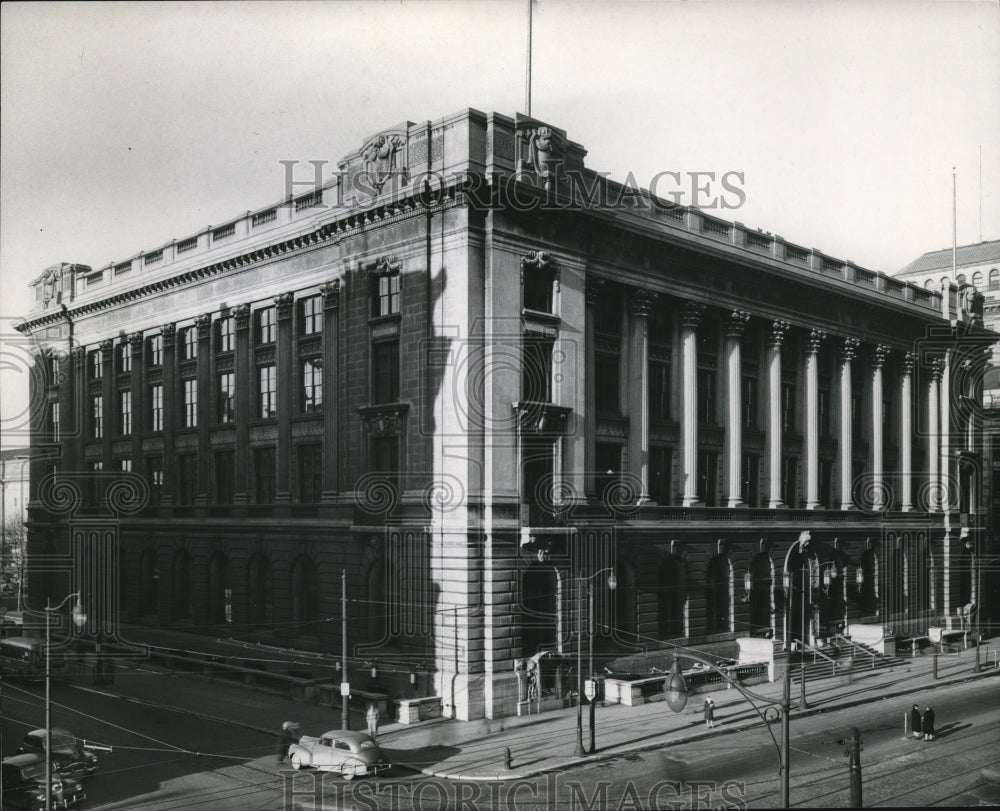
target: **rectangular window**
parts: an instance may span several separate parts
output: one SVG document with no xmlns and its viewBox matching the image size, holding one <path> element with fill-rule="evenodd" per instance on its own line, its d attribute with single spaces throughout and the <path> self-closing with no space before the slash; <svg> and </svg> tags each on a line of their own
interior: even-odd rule
<svg viewBox="0 0 1000 811">
<path fill-rule="evenodd" d="M 554 343 L 551 339 L 526 335 L 523 340 L 522 365 L 522 399 L 527 402 L 551 402 L 552 355 Z"/>
<path fill-rule="evenodd" d="M 393 436 L 372 438 L 370 447 L 371 453 L 371 459 L 370 472 L 384 475 L 395 483 L 399 472 L 399 437 Z"/>
<path fill-rule="evenodd" d="M 622 335 L 622 301 L 621 294 L 613 291 L 599 297 L 595 309 L 595 330 L 610 335 Z"/>
<path fill-rule="evenodd" d="M 90 365 L 90 378 L 93 380 L 100 380 L 103 375 L 103 351 L 99 349 L 89 353 Z"/>
<path fill-rule="evenodd" d="M 120 459 L 119 462 L 119 470 L 122 472 L 132 472 L 132 459 Z"/>
<path fill-rule="evenodd" d="M 537 268 L 532 270 L 525 270 L 523 288 L 523 308 L 538 312 L 551 313 L 553 309 L 553 276 L 550 270 Z"/>
<path fill-rule="evenodd" d="M 57 402 L 50 405 L 50 418 L 52 437 L 52 441 L 56 442 L 60 441 L 60 404 Z"/>
<path fill-rule="evenodd" d="M 103 437 L 103 395 L 94 395 L 92 402 L 92 438 L 98 439 Z"/>
<path fill-rule="evenodd" d="M 194 503 L 197 492 L 198 482 L 198 459 L 197 454 L 190 453 L 178 455 L 177 459 L 178 489 L 178 503 L 182 505 L 190 505 Z"/>
<path fill-rule="evenodd" d="M 302 361 L 302 412 L 311 413 L 319 411 L 322 405 L 322 361 L 318 357 Z"/>
<path fill-rule="evenodd" d="M 650 497 L 659 504 L 664 505 L 672 503 L 672 448 L 664 446 L 653 446 L 650 450 L 650 465 L 649 469 L 650 485 Z"/>
<path fill-rule="evenodd" d="M 760 459 L 758 455 L 744 454 L 742 460 L 742 487 L 741 498 L 748 507 L 760 507 L 760 490 L 759 481 Z"/>
<path fill-rule="evenodd" d="M 198 399 L 197 380 L 192 378 L 183 380 L 183 395 L 184 399 L 183 418 L 185 427 L 197 427 L 197 403 Z"/>
<path fill-rule="evenodd" d="M 399 342 L 395 340 L 379 342 L 373 345 L 373 398 L 375 403 L 383 403 L 394 402 L 398 400 L 400 387 L 399 378 Z"/>
<path fill-rule="evenodd" d="M 301 335 L 319 334 L 322 330 L 322 300 L 321 296 L 313 296 L 301 300 Z"/>
<path fill-rule="evenodd" d="M 698 497 L 706 507 L 715 507 L 718 503 L 718 452 L 714 451 L 700 450 L 698 456 L 698 468 L 699 488 Z"/>
<path fill-rule="evenodd" d="M 401 298 L 400 275 L 384 275 L 376 278 L 376 283 L 373 312 L 376 317 L 399 313 L 400 311 Z"/>
<path fill-rule="evenodd" d="M 611 355 L 595 354 L 595 404 L 597 412 L 616 415 L 620 414 L 619 401 L 619 366 L 620 358 Z"/>
<path fill-rule="evenodd" d="M 159 505 L 163 484 L 163 460 L 162 456 L 153 456 L 146 459 L 146 472 L 147 480 L 150 490 L 150 504 L 155 505 Z"/>
<path fill-rule="evenodd" d="M 785 505 L 793 508 L 798 506 L 797 490 L 798 460 L 794 457 L 782 457 L 781 476 L 782 476 L 781 487 L 781 497 Z"/>
<path fill-rule="evenodd" d="M 712 425 L 716 424 L 716 377 L 715 372 L 707 370 L 698 370 L 697 377 L 698 420 L 700 424 Z"/>
<path fill-rule="evenodd" d="M 257 341 L 258 345 L 262 345 L 274 343 L 276 339 L 276 311 L 275 307 L 269 307 L 257 311 L 257 322 L 258 330 Z"/>
<path fill-rule="evenodd" d="M 148 339 L 148 351 L 149 365 L 153 367 L 162 365 L 163 341 L 162 334 L 153 336 Z"/>
<path fill-rule="evenodd" d="M 595 446 L 595 488 L 597 495 L 601 497 L 608 493 L 607 488 L 617 482 L 621 474 L 622 464 L 621 466 L 622 445 L 615 443 L 598 442 Z"/>
<path fill-rule="evenodd" d="M 796 390 L 794 384 L 786 383 L 781 387 L 782 405 L 782 431 L 785 433 L 792 433 L 795 429 Z"/>
<path fill-rule="evenodd" d="M 321 444 L 310 444 L 298 446 L 298 483 L 299 489 L 298 498 L 299 502 L 306 504 L 318 503 L 321 499 L 322 487 L 322 469 L 323 457 Z"/>
<path fill-rule="evenodd" d="M 670 391 L 670 366 L 666 362 L 650 361 L 649 366 L 649 407 L 651 420 L 665 421 L 670 419 L 669 403 Z"/>
<path fill-rule="evenodd" d="M 254 470 L 256 486 L 256 504 L 274 504 L 276 480 L 276 462 L 275 449 L 271 447 L 254 449 Z"/>
<path fill-rule="evenodd" d="M 132 370 L 132 359 L 130 343 L 124 342 L 117 346 L 118 371 L 122 374 L 130 373 Z"/>
<path fill-rule="evenodd" d="M 191 360 L 197 357 L 197 327 L 191 327 L 184 330 L 182 334 L 182 360 Z"/>
<path fill-rule="evenodd" d="M 119 414 L 120 418 L 119 426 L 121 435 L 126 436 L 132 434 L 132 392 L 129 390 L 119 392 L 120 402 Z"/>
<path fill-rule="evenodd" d="M 214 455 L 215 498 L 217 504 L 232 504 L 234 499 L 235 467 L 235 451 L 218 451 Z"/>
<path fill-rule="evenodd" d="M 228 317 L 218 320 L 218 352 L 230 352 L 234 350 L 235 342 L 235 326 L 233 317 Z"/>
<path fill-rule="evenodd" d="M 150 430 L 155 432 L 163 430 L 163 388 L 162 384 L 155 384 L 150 387 Z"/>
<path fill-rule="evenodd" d="M 235 374 L 231 372 L 219 374 L 218 381 L 218 422 L 224 424 L 229 424 L 233 422 L 235 417 Z"/>
<path fill-rule="evenodd" d="M 752 430 L 757 429 L 759 424 L 758 417 L 758 382 L 756 378 L 745 376 L 742 379 L 742 413 L 743 427 Z"/>
<path fill-rule="evenodd" d="M 273 364 L 258 368 L 259 382 L 258 388 L 259 418 L 264 419 L 274 418 L 276 414 L 276 368 Z"/>
</svg>

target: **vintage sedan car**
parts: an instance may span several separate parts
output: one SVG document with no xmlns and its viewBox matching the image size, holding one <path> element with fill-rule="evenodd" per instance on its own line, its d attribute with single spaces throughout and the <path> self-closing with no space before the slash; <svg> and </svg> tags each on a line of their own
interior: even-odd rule
<svg viewBox="0 0 1000 811">
<path fill-rule="evenodd" d="M 40 811 L 45 808 L 46 800 L 45 783 L 46 765 L 44 756 L 36 754 L 18 754 L 2 760 L 3 808 L 22 809 L 29 811 Z M 51 794 L 52 808 L 63 809 L 74 807 L 85 800 L 86 795 L 80 783 L 53 771 Z"/>
<path fill-rule="evenodd" d="M 98 759 L 96 755 L 86 750 L 72 732 L 62 728 L 51 728 L 51 736 L 53 769 L 64 775 L 77 779 L 94 774 L 98 768 Z M 45 757 L 45 729 L 37 729 L 26 733 L 19 752 L 37 754 Z"/>
<path fill-rule="evenodd" d="M 339 773 L 347 780 L 357 777 L 377 774 L 390 769 L 391 765 L 371 736 L 366 733 L 342 730 L 331 730 L 318 737 L 303 736 L 289 748 L 289 757 L 294 770 L 310 767 L 318 770 Z"/>
</svg>

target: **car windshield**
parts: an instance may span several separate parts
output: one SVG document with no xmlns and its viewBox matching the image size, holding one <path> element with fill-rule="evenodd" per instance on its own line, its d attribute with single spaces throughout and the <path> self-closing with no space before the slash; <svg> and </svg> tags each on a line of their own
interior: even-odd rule
<svg viewBox="0 0 1000 811">
<path fill-rule="evenodd" d="M 376 744 L 370 740 L 360 740 L 357 745 L 359 751 L 376 748 Z"/>
<path fill-rule="evenodd" d="M 72 734 L 66 733 L 56 733 L 54 730 L 51 734 L 51 740 L 53 748 L 75 748 L 76 744 L 76 739 Z"/>
<path fill-rule="evenodd" d="M 41 778 L 44 778 L 46 767 L 44 762 L 38 762 L 40 763 L 29 764 L 21 767 L 21 772 L 22 778 L 29 780 Z"/>
</svg>

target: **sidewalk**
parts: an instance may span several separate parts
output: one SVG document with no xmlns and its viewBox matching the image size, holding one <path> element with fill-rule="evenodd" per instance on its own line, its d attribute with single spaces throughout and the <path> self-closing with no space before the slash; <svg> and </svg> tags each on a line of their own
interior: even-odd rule
<svg viewBox="0 0 1000 811">
<path fill-rule="evenodd" d="M 706 730 L 702 718 L 703 694 L 692 695 L 684 712 L 676 714 L 662 701 L 631 707 L 619 705 L 596 706 L 596 740 L 599 752 L 579 758 L 573 756 L 577 734 L 577 708 L 523 717 L 470 721 L 436 720 L 410 726 L 393 723 L 380 725 L 379 743 L 395 764 L 436 777 L 469 780 L 514 780 L 628 753 L 735 732 L 761 723 L 760 717 L 736 689 L 711 692 L 715 705 L 716 730 Z M 211 720 L 235 721 L 248 728 L 276 734 L 284 720 L 299 720 L 304 734 L 315 734 L 340 727 L 340 709 L 305 704 L 224 684 L 205 691 L 203 678 L 141 670 L 119 671 L 115 685 L 104 689 L 131 701 L 163 706 L 163 678 L 170 678 L 171 706 Z M 808 680 L 806 687 L 808 709 L 798 710 L 799 682 L 792 681 L 792 719 L 898 697 L 964 681 L 1000 675 L 1000 670 L 994 667 L 993 655 L 1000 638 L 987 641 L 990 658 L 979 675 L 973 672 L 975 650 L 939 656 L 938 680 L 932 676 L 933 656 L 918 656 L 893 667 L 831 677 Z M 780 702 L 783 685 L 779 682 L 750 686 L 753 692 Z M 589 707 L 583 706 L 584 748 L 589 747 Z M 352 729 L 366 728 L 360 713 L 352 711 Z M 511 749 L 513 769 L 504 769 L 504 748 Z"/>
</svg>

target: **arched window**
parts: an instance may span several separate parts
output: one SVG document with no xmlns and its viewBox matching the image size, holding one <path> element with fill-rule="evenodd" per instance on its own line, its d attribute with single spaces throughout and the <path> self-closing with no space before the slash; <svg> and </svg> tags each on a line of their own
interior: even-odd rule
<svg viewBox="0 0 1000 811">
<path fill-rule="evenodd" d="M 180 549 L 174 556 L 172 570 L 172 614 L 174 620 L 191 618 L 190 594 L 190 556 L 186 550 Z"/>
<path fill-rule="evenodd" d="M 317 632 L 317 624 L 319 617 L 319 593 L 318 570 L 312 558 L 306 555 L 302 555 L 296 559 L 292 569 L 292 617 L 297 633 L 313 634 Z"/>
<path fill-rule="evenodd" d="M 619 559 L 615 571 L 618 580 L 614 596 L 615 608 L 615 637 L 621 640 L 631 642 L 637 641 L 638 618 L 637 616 L 638 606 L 635 571 L 631 564 L 625 560 Z M 601 584 L 601 578 L 595 578 L 598 582 L 595 588 L 603 588 L 606 584 Z"/>
<path fill-rule="evenodd" d="M 731 564 L 726 555 L 722 554 L 712 558 L 707 568 L 706 577 L 706 610 L 707 632 L 712 633 L 731 631 L 730 609 L 731 603 Z"/>
<path fill-rule="evenodd" d="M 249 604 L 250 620 L 252 624 L 263 625 L 269 623 L 273 617 L 273 593 L 270 562 L 265 555 L 258 553 L 251 558 L 249 568 Z"/>
<path fill-rule="evenodd" d="M 940 283 L 942 286 L 947 284 L 951 281 L 950 280 L 948 276 L 942 276 L 940 280 Z"/>
<path fill-rule="evenodd" d="M 983 277 L 982 271 L 975 271 L 972 276 L 972 284 L 978 292 L 982 289 Z"/>
<path fill-rule="evenodd" d="M 934 281 L 932 278 L 928 278 L 925 282 L 924 286 L 926 290 L 931 290 L 934 286 Z"/>
<path fill-rule="evenodd" d="M 158 611 L 157 587 L 159 578 L 159 574 L 156 564 L 156 555 L 154 550 L 150 548 L 145 548 L 142 553 L 140 560 L 140 575 L 141 615 L 146 616 L 155 615 Z"/>
<path fill-rule="evenodd" d="M 539 650 L 555 648 L 556 643 L 557 595 L 557 582 L 554 569 L 550 566 L 536 565 L 523 572 L 521 582 L 521 611 L 522 655 L 526 657 L 534 656 Z"/>
<path fill-rule="evenodd" d="M 773 582 L 772 565 L 769 557 L 765 552 L 754 556 L 751 567 L 750 610 L 750 629 L 751 635 L 759 635 L 772 629 L 772 594 Z"/>
<path fill-rule="evenodd" d="M 1000 269 L 994 268 L 989 271 L 989 290 L 996 290 L 1000 289 Z"/>
<path fill-rule="evenodd" d="M 673 556 L 668 556 L 662 562 L 659 569 L 658 592 L 658 637 L 664 639 L 687 636 L 687 594 L 684 562 Z"/>
<path fill-rule="evenodd" d="M 874 550 L 868 550 L 862 555 L 861 568 L 863 580 L 860 589 L 860 609 L 863 616 L 876 616 L 879 610 L 878 597 L 878 584 L 879 570 L 877 557 Z"/>
<path fill-rule="evenodd" d="M 231 587 L 229 577 L 229 564 L 227 556 L 222 551 L 214 553 L 211 558 L 209 568 L 209 622 L 213 624 L 232 623 Z"/>
<path fill-rule="evenodd" d="M 966 276 L 963 274 L 958 274 L 956 280 L 957 285 L 960 286 L 966 284 Z"/>
</svg>

